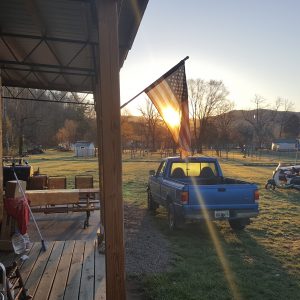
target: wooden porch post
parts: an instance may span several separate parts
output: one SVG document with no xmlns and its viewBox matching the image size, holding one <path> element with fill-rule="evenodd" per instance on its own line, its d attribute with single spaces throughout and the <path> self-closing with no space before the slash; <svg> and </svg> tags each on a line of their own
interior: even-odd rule
<svg viewBox="0 0 300 300">
<path fill-rule="evenodd" d="M 99 66 L 97 74 L 96 85 L 97 89 L 96 94 L 96 105 L 98 137 L 100 151 L 99 166 L 99 170 L 102 175 L 102 194 L 104 198 L 104 224 L 105 230 L 106 260 L 106 298 L 109 300 L 120 300 L 126 298 L 125 287 L 124 254 L 124 242 L 122 184 L 121 138 L 120 129 L 120 99 L 119 76 L 119 53 L 118 30 L 118 21 L 117 0 L 97 0 L 98 31 L 99 35 L 99 51 L 98 58 Z"/>
<path fill-rule="evenodd" d="M 3 108 L 2 89 L 2 79 L 1 68 L 0 71 L 0 163 L 1 161 L 0 170 L 0 221 L 2 221 L 3 217 L 3 175 L 3 152 L 2 133 L 3 115 Z"/>
</svg>

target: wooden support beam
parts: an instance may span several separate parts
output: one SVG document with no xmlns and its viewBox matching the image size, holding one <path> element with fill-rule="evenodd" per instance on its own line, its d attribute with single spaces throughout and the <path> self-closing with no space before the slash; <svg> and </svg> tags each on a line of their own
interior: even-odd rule
<svg viewBox="0 0 300 300">
<path fill-rule="evenodd" d="M 102 169 L 103 164 L 102 162 L 103 158 L 101 154 L 102 152 L 101 146 L 102 144 L 101 136 L 100 132 L 101 128 L 100 129 L 101 122 L 100 118 L 101 118 L 100 114 L 97 113 L 97 102 L 99 107 L 100 105 L 99 84 L 100 83 L 96 83 L 96 89 L 94 92 L 94 102 L 97 120 L 97 124 L 98 142 L 97 153 L 98 151 L 98 162 L 99 178 L 100 198 L 100 208 L 101 206 L 100 213 L 100 233 L 104 235 L 104 224 L 105 216 L 104 209 L 105 205 L 103 191 L 103 167 Z"/>
<path fill-rule="evenodd" d="M 11 240 L 11 234 L 14 229 L 15 225 L 14 220 L 5 213 L 4 215 L 4 211 L 3 190 L 3 148 L 2 137 L 3 115 L 3 96 L 2 98 L 3 91 L 2 84 L 1 67 L 0 70 L 0 163 L 1 161 L 0 170 L 0 221 L 1 225 L 0 238 L 0 251 L 9 251 L 13 250 Z"/>
<path fill-rule="evenodd" d="M 1 164 L 0 169 L 0 222 L 2 221 L 3 217 L 3 152 L 2 133 L 3 115 L 3 108 L 2 89 L 2 85 L 1 68 L 0 71 L 0 142 L 0 160 Z"/>
<path fill-rule="evenodd" d="M 97 0 L 98 31 L 99 35 L 98 63 L 98 75 L 96 81 L 97 92 L 96 105 L 98 135 L 98 139 L 101 143 L 99 146 L 100 150 L 99 169 L 102 174 L 102 188 L 104 200 L 104 210 L 105 218 L 104 222 L 105 230 L 106 260 L 106 298 L 109 300 L 120 300 L 126 299 L 125 288 L 124 249 L 124 242 L 122 184 L 121 143 L 120 124 L 120 98 L 119 75 L 118 19 L 117 0 Z"/>
</svg>

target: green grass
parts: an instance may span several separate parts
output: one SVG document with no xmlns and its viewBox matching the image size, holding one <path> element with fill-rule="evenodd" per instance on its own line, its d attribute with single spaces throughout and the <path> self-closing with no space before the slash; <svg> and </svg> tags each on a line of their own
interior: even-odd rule
<svg viewBox="0 0 300 300">
<path fill-rule="evenodd" d="M 94 179 L 94 186 L 99 186 L 98 169 L 98 161 L 96 157 L 89 158 L 85 158 L 75 157 L 73 152 L 60 152 L 52 150 L 49 150 L 44 154 L 30 156 L 28 159 L 31 166 L 32 165 L 35 172 L 39 167 L 40 173 L 49 175 L 50 176 L 67 176 L 67 188 L 74 188 L 75 182 L 75 175 L 93 175 Z"/>
<path fill-rule="evenodd" d="M 292 190 L 279 190 L 271 191 L 263 189 L 266 180 L 272 176 L 273 167 L 257 166 L 243 166 L 244 159 L 221 160 L 222 169 L 227 177 L 233 177 L 257 183 L 260 188 L 260 214 L 242 233 L 234 233 L 226 222 L 219 222 L 213 223 L 213 227 L 232 276 L 232 281 L 236 287 L 241 299 L 299 299 L 300 291 L 300 192 Z M 168 272 L 152 275 L 148 275 L 140 278 L 146 299 L 233 299 L 232 293 L 230 289 L 212 239 L 205 225 L 197 224 L 188 224 L 185 228 L 174 233 L 170 233 L 167 228 L 166 211 L 160 208 L 154 218 L 157 227 L 170 242 L 173 256 L 172 262 Z M 51 175 L 67 175 L 70 187 L 75 174 L 93 174 L 97 183 L 97 158 L 81 159 L 73 157 L 73 153 L 62 153 L 51 151 L 44 155 L 32 156 L 29 161 L 35 168 L 39 166 L 42 172 Z M 125 201 L 146 207 L 146 190 L 148 171 L 157 167 L 160 156 L 138 157 L 132 159 L 126 154 L 123 163 L 123 193 Z"/>
<path fill-rule="evenodd" d="M 260 187 L 260 215 L 242 233 L 234 233 L 226 222 L 219 222 L 214 224 L 215 231 L 232 274 L 241 299 L 299 299 L 300 291 L 300 196 L 299 192 L 292 190 L 282 190 L 268 191 L 263 188 L 266 180 L 272 176 L 272 168 L 262 167 L 245 167 L 236 162 L 228 162 L 224 160 L 220 161 L 226 177 L 238 178 L 257 183 Z M 175 258 L 171 271 L 166 273 L 148 277 L 144 279 L 145 293 L 151 299 L 233 299 L 232 293 L 228 287 L 220 261 L 209 233 L 205 225 L 195 224 L 189 224 L 183 230 L 170 234 L 167 229 L 166 222 L 166 214 L 161 208 L 156 217 L 158 225 L 171 242 Z"/>
</svg>

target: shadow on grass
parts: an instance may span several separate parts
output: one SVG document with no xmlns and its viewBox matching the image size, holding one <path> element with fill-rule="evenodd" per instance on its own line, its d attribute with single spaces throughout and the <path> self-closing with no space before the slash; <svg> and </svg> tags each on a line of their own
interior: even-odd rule
<svg viewBox="0 0 300 300">
<path fill-rule="evenodd" d="M 204 224 L 187 224 L 182 230 L 172 233 L 168 232 L 165 212 L 161 210 L 155 217 L 157 225 L 170 241 L 175 258 L 172 263 L 172 271 L 152 276 L 147 276 L 144 280 L 145 294 L 150 299 L 232 299 L 232 295 L 229 289 L 218 257 L 209 233 Z M 271 251 L 258 242 L 258 238 L 255 231 L 249 230 L 239 233 L 233 232 L 227 224 L 218 223 L 213 225 L 235 279 L 236 283 L 242 299 L 299 299 L 300 290 L 299 273 L 295 275 L 289 273 Z"/>
<path fill-rule="evenodd" d="M 268 249 L 257 241 L 252 231 L 246 231 L 236 234 L 237 241 L 233 243 L 227 243 L 226 247 L 226 251 L 230 261 L 236 274 L 238 284 L 245 299 L 276 299 L 298 299 L 300 293 L 299 274 L 296 276 L 290 273 L 275 256 L 272 249 Z M 287 254 L 285 259 L 291 259 Z"/>
<path fill-rule="evenodd" d="M 276 188 L 275 190 L 270 190 L 269 193 L 268 197 L 270 198 L 272 197 L 277 200 L 279 200 L 283 202 L 286 201 L 292 204 L 295 204 L 300 206 L 300 191 L 291 188 L 285 189 Z"/>
</svg>

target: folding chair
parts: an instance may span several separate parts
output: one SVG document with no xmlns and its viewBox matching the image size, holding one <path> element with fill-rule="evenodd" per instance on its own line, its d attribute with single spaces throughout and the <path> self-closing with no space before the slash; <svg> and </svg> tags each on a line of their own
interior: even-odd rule
<svg viewBox="0 0 300 300">
<path fill-rule="evenodd" d="M 75 178 L 75 189 L 84 189 L 93 188 L 93 176 L 91 175 L 76 175 Z M 84 205 L 88 208 L 90 208 L 93 204 L 89 201 L 95 199 L 93 193 L 81 193 L 79 197 L 79 205 Z M 86 213 L 86 219 L 84 223 L 84 228 L 88 227 L 89 225 L 90 210 L 87 210 Z"/>
<path fill-rule="evenodd" d="M 93 176 L 91 175 L 76 175 L 75 178 L 75 187 L 76 189 L 93 188 Z"/>
<path fill-rule="evenodd" d="M 67 185 L 67 181 L 65 176 L 49 176 L 48 179 L 48 189 L 66 189 Z"/>
<path fill-rule="evenodd" d="M 48 180 L 48 176 L 46 175 L 38 175 L 34 176 L 31 176 L 29 179 L 28 186 L 28 190 L 38 190 L 47 189 Z"/>
</svg>

